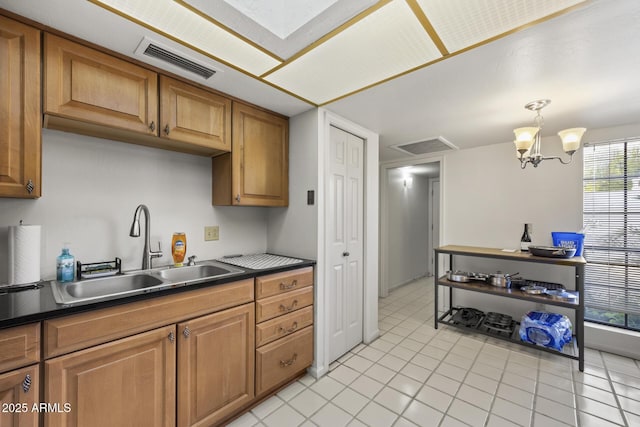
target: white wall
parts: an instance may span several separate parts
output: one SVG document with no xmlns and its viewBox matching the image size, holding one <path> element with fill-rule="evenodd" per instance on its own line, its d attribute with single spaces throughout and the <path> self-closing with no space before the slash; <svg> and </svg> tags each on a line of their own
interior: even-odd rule
<svg viewBox="0 0 640 427">
<path fill-rule="evenodd" d="M 289 206 L 285 208 L 276 208 L 268 210 L 268 248 L 269 252 L 313 259 L 317 259 L 318 253 L 318 156 L 318 111 L 314 109 L 289 119 Z M 307 205 L 307 190 L 314 190 L 314 205 Z"/>
<path fill-rule="evenodd" d="M 117 256 L 123 259 L 123 269 L 137 269 L 141 267 L 143 238 L 128 237 L 136 205 L 143 203 L 150 209 L 152 249 L 160 239 L 165 256 L 153 261 L 158 266 L 172 263 L 170 244 L 173 232 L 184 231 L 187 236 L 187 255 L 196 254 L 199 260 L 212 259 L 226 254 L 264 252 L 267 247 L 266 208 L 213 207 L 211 203 L 211 162 L 209 158 L 178 153 L 51 130 L 43 129 L 43 163 L 42 170 L 43 196 L 37 200 L 0 199 L 0 284 L 8 279 L 7 226 L 17 224 L 21 218 L 25 223 L 42 225 L 41 275 L 43 279 L 55 278 L 55 259 L 65 242 L 69 242 L 72 255 L 82 262 L 106 261 Z M 204 225 L 220 225 L 220 241 L 204 242 Z"/>
<path fill-rule="evenodd" d="M 428 253 L 429 233 L 428 229 L 429 211 L 429 178 L 418 175 L 413 176 L 413 182 L 410 188 L 404 186 L 406 173 L 402 168 L 387 170 L 387 200 L 388 266 L 389 291 L 414 279 L 425 276 L 428 272 Z"/>
</svg>

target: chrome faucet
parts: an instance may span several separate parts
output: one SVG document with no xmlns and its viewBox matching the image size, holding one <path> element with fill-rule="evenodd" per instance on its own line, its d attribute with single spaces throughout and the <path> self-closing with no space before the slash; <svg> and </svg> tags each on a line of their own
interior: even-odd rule
<svg viewBox="0 0 640 427">
<path fill-rule="evenodd" d="M 150 245 L 150 216 L 149 211 L 146 205 L 142 204 L 136 208 L 130 232 L 131 237 L 140 237 L 140 213 L 144 211 L 145 217 L 145 236 L 142 263 L 142 269 L 145 270 L 152 268 L 152 259 L 164 256 L 163 255 L 160 245 L 158 241 L 158 251 L 151 251 L 149 247 Z"/>
</svg>

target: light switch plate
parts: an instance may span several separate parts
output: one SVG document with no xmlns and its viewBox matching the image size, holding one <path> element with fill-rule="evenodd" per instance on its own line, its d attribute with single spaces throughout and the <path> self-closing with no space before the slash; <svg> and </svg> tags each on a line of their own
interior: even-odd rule
<svg viewBox="0 0 640 427">
<path fill-rule="evenodd" d="M 210 241 L 219 240 L 219 226 L 205 226 L 205 241 Z"/>
</svg>

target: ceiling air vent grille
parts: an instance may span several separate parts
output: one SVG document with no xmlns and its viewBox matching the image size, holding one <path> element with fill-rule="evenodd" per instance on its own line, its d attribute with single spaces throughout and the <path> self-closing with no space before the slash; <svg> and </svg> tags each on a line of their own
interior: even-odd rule
<svg viewBox="0 0 640 427">
<path fill-rule="evenodd" d="M 134 55 L 151 64 L 173 72 L 186 71 L 197 75 L 204 79 L 208 79 L 220 71 L 209 65 L 201 61 L 189 57 L 174 49 L 172 49 L 148 37 L 143 37 L 141 41 L 134 52 Z M 150 63 L 148 59 L 142 59 L 143 57 L 154 59 Z"/>
<path fill-rule="evenodd" d="M 430 138 L 423 140 L 399 144 L 391 146 L 389 147 L 394 149 L 413 156 L 417 156 L 439 152 L 448 151 L 457 149 L 458 148 L 442 137 Z"/>
<path fill-rule="evenodd" d="M 149 44 L 144 51 L 145 55 L 170 63 L 182 69 L 196 74 L 206 79 L 207 79 L 214 75 L 216 71 L 207 67 L 203 66 L 183 57 L 173 53 L 161 47 L 154 44 Z"/>
</svg>

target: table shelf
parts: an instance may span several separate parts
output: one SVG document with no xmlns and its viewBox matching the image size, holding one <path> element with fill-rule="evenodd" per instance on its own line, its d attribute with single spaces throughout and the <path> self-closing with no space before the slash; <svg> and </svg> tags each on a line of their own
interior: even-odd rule
<svg viewBox="0 0 640 427">
<path fill-rule="evenodd" d="M 508 337 L 502 334 L 482 329 L 483 322 L 474 326 L 470 326 L 454 323 L 452 320 L 453 315 L 458 308 L 453 307 L 438 318 L 438 323 L 459 329 L 488 336 L 523 346 L 576 360 L 579 360 L 579 350 L 575 334 L 570 343 L 565 344 L 562 351 L 522 341 L 519 335 L 519 328 L 520 322 L 515 321 L 515 326 L 513 332 Z"/>
<path fill-rule="evenodd" d="M 434 325 L 437 330 L 439 323 L 504 340 L 526 347 L 532 348 L 570 358 L 578 361 L 579 371 L 584 371 L 584 303 L 582 299 L 584 287 L 584 268 L 586 261 L 583 257 L 563 258 L 550 258 L 534 256 L 528 253 L 516 252 L 506 252 L 500 249 L 465 246 L 449 245 L 435 249 L 435 284 L 435 293 L 434 302 L 435 308 Z M 575 310 L 574 338 L 571 344 L 566 345 L 562 352 L 541 346 L 524 342 L 520 340 L 516 327 L 509 337 L 481 329 L 482 323 L 474 327 L 454 323 L 451 319 L 456 308 L 453 303 L 453 289 L 482 293 L 498 297 L 516 299 Z M 459 256 L 484 258 L 565 266 L 575 269 L 575 284 L 574 289 L 578 296 L 577 301 L 559 301 L 545 295 L 533 295 L 527 294 L 517 289 L 495 287 L 481 282 L 456 282 L 448 280 L 447 275 L 439 276 L 438 269 L 440 255 L 449 255 L 451 269 L 453 269 L 454 257 Z M 442 315 L 438 316 L 438 286 L 444 286 L 450 288 L 449 307 Z"/>
</svg>

